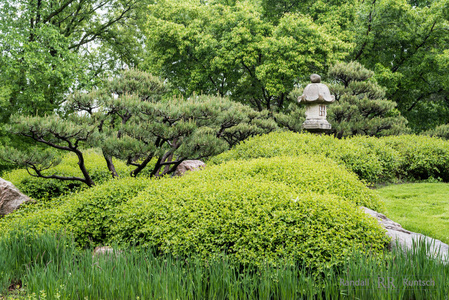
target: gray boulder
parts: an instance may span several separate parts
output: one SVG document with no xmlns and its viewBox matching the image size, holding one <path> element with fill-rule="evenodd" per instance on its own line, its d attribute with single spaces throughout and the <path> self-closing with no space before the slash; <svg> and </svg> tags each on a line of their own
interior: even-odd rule
<svg viewBox="0 0 449 300">
<path fill-rule="evenodd" d="M 23 194 L 10 182 L 0 178 L 0 217 L 11 213 L 22 205 L 22 204 L 31 200 L 29 197 Z"/>
<path fill-rule="evenodd" d="M 429 251 L 431 252 L 427 254 L 433 257 L 440 256 L 444 261 L 448 262 L 449 256 L 449 246 L 441 241 L 425 236 L 424 235 L 406 230 L 399 224 L 389 219 L 384 215 L 368 208 L 362 206 L 361 208 L 368 214 L 377 219 L 379 223 L 386 229 L 386 234 L 391 237 L 390 247 L 395 247 L 397 246 L 408 249 L 412 249 L 415 242 L 415 244 L 419 241 L 424 241 L 429 247 Z"/>
<path fill-rule="evenodd" d="M 189 171 L 193 171 L 201 169 L 205 167 L 206 165 L 203 161 L 199 160 L 186 160 L 181 163 L 180 163 L 175 172 L 175 176 L 180 176 L 184 175 L 185 172 Z"/>
<path fill-rule="evenodd" d="M 121 250 L 116 250 L 111 247 L 107 246 L 99 246 L 95 248 L 92 257 L 95 258 L 103 257 L 114 258 L 118 258 L 122 252 Z"/>
<path fill-rule="evenodd" d="M 112 254 L 114 253 L 114 249 L 112 247 L 106 246 L 99 246 L 94 249 L 94 251 L 93 255 L 95 256 L 107 254 Z"/>
</svg>

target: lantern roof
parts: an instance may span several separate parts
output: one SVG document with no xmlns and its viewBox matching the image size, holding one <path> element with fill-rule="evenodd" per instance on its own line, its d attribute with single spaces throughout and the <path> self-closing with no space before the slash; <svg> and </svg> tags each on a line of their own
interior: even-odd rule
<svg viewBox="0 0 449 300">
<path fill-rule="evenodd" d="M 298 98 L 298 102 L 321 103 L 331 103 L 335 101 L 335 96 L 331 95 L 329 89 L 326 85 L 321 83 L 321 77 L 316 74 L 312 74 L 310 77 L 312 83 L 307 85 L 303 92 L 303 95 Z"/>
</svg>

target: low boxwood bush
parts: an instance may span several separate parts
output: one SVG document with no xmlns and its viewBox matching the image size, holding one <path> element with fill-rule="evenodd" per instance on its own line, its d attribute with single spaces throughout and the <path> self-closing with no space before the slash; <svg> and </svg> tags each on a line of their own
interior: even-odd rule
<svg viewBox="0 0 449 300">
<path fill-rule="evenodd" d="M 46 231 L 66 231 L 72 233 L 79 246 L 84 247 L 105 243 L 109 238 L 109 228 L 116 219 L 117 210 L 120 204 L 133 198 L 149 183 L 148 179 L 127 177 L 121 180 L 115 179 L 111 180 L 101 185 L 82 191 L 45 203 L 38 202 L 25 205 L 15 212 L 6 216 L 0 220 L 0 236 L 5 235 L 15 228 L 26 228 L 26 230 L 39 233 Z"/>
<path fill-rule="evenodd" d="M 17 169 L 5 174 L 3 178 L 11 182 L 23 193 L 35 199 L 43 199 L 47 200 L 65 194 L 87 188 L 87 186 L 81 182 L 77 181 L 63 181 L 55 179 L 47 179 L 30 176 L 25 169 Z M 103 155 L 93 149 L 85 152 L 86 166 L 92 178 L 97 184 L 106 182 L 112 178 L 108 170 Z M 73 153 L 69 153 L 63 156 L 61 163 L 57 166 L 48 170 L 43 173 L 52 174 L 57 174 L 63 176 L 76 176 L 83 177 L 77 163 L 77 158 Z M 116 161 L 115 166 L 120 176 L 129 176 L 130 168 L 124 162 Z"/>
<path fill-rule="evenodd" d="M 378 250 L 383 248 L 387 241 L 382 228 L 356 206 L 361 204 L 374 208 L 382 207 L 380 200 L 353 175 L 344 168 L 324 157 L 303 156 L 292 158 L 284 157 L 246 161 L 233 161 L 198 172 L 193 172 L 181 178 L 164 178 L 160 179 L 130 178 L 109 181 L 100 186 L 58 199 L 51 208 L 34 209 L 26 207 L 0 220 L 0 232 L 5 234 L 12 228 L 27 225 L 35 231 L 55 231 L 66 230 L 72 234 L 79 246 L 83 247 L 116 242 L 127 245 L 138 245 L 181 256 L 196 255 L 207 258 L 225 253 L 238 262 L 243 264 L 270 262 L 278 258 L 290 258 L 317 269 L 339 263 L 352 248 Z"/>
<path fill-rule="evenodd" d="M 292 156 L 320 154 L 343 165 L 369 183 L 379 183 L 403 181 L 423 180 L 431 178 L 439 179 L 449 182 L 449 142 L 433 137 L 410 135 L 383 137 L 379 138 L 358 136 L 339 140 L 331 136 L 316 135 L 305 133 L 301 134 L 290 132 L 275 132 L 265 135 L 251 138 L 228 151 L 209 160 L 209 164 L 217 164 L 228 161 L 242 159 L 246 160 L 261 157 Z"/>
<path fill-rule="evenodd" d="M 292 187 L 284 183 L 248 177 L 229 180 L 213 180 L 205 181 L 200 177 L 191 176 L 174 180 L 162 180 L 156 185 L 152 185 L 138 196 L 125 204 L 118 215 L 112 230 L 115 241 L 128 244 L 134 244 L 157 249 L 162 252 L 183 256 L 198 254 L 204 258 L 211 258 L 224 253 L 237 262 L 247 264 L 260 264 L 287 257 L 313 268 L 327 267 L 340 263 L 351 248 L 363 249 L 365 247 L 375 251 L 383 248 L 387 241 L 384 233 L 375 220 L 367 216 L 357 206 L 341 197 L 329 194 L 325 195 L 309 192 L 299 193 Z"/>
</svg>

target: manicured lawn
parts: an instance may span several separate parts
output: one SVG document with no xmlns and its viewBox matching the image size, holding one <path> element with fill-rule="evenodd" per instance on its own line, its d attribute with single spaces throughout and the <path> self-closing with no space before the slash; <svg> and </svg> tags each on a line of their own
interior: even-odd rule
<svg viewBox="0 0 449 300">
<path fill-rule="evenodd" d="M 440 240 L 449 244 L 449 184 L 445 183 L 414 183 L 412 184 L 406 184 L 392 185 L 378 189 L 379 193 L 384 200 L 386 205 L 387 211 L 386 215 L 392 220 L 401 224 L 405 229 L 419 233 L 425 234 L 429 236 Z"/>
</svg>

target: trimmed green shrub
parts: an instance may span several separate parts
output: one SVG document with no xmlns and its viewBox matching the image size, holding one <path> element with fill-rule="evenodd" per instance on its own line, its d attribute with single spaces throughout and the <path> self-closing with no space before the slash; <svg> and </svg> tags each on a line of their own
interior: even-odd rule
<svg viewBox="0 0 449 300">
<path fill-rule="evenodd" d="M 261 263 L 279 258 L 290 258 L 315 268 L 338 264 L 353 247 L 360 249 L 364 247 L 378 250 L 385 246 L 387 239 L 378 223 L 356 207 L 360 204 L 376 209 L 383 207 L 381 201 L 352 174 L 334 162 L 323 157 L 301 156 L 230 162 L 178 178 L 147 179 L 143 178 L 130 178 L 109 181 L 100 186 L 54 200 L 51 208 L 34 208 L 30 205 L 0 220 L 0 232 L 5 234 L 12 228 L 28 225 L 34 231 L 55 231 L 66 230 L 74 235 L 76 242 L 83 247 L 116 242 L 124 244 L 134 244 L 181 256 L 198 254 L 205 259 L 225 252 L 234 260 L 241 263 Z"/>
<path fill-rule="evenodd" d="M 270 134 L 248 139 L 231 150 L 213 158 L 208 162 L 216 164 L 234 159 L 248 159 L 262 157 L 289 156 L 296 156 L 305 154 L 310 155 L 319 154 L 328 157 L 345 166 L 357 174 L 360 178 L 372 183 L 390 180 L 392 176 L 387 172 L 386 174 L 384 165 L 391 165 L 395 163 L 390 160 L 396 157 L 392 152 L 387 155 L 378 155 L 379 151 L 384 148 L 379 139 L 366 137 L 360 137 L 354 142 L 349 138 L 340 140 L 331 136 L 306 133 L 301 134 L 290 132 L 276 132 Z M 381 144 L 376 147 L 368 147 L 364 145 L 363 141 L 370 141 Z M 384 157 L 388 160 L 383 162 Z"/>
<path fill-rule="evenodd" d="M 289 186 L 298 194 L 312 192 L 322 194 L 332 194 L 340 196 L 357 205 L 365 206 L 378 211 L 384 211 L 383 203 L 375 192 L 367 188 L 364 183 L 358 180 L 357 176 L 330 159 L 321 156 L 309 155 L 302 155 L 294 157 L 277 157 L 266 159 L 256 159 L 244 161 L 241 160 L 228 162 L 217 167 L 207 169 L 194 176 L 206 181 L 213 177 L 216 180 L 235 180 L 239 179 L 246 180 L 253 180 L 254 182 L 267 181 L 282 183 Z"/>
<path fill-rule="evenodd" d="M 47 179 L 30 176 L 25 169 L 16 169 L 4 175 L 3 179 L 10 181 L 23 193 L 35 199 L 43 199 L 47 200 L 65 194 L 84 189 L 87 187 L 82 182 L 74 181 L 63 181 L 55 179 Z M 112 178 L 108 170 L 103 156 L 92 149 L 85 152 L 86 166 L 93 180 L 98 183 L 104 183 Z M 72 152 L 64 155 L 60 164 L 46 171 L 46 174 L 57 174 L 63 176 L 81 176 L 81 172 L 77 165 L 77 158 Z M 124 162 L 118 161 L 114 163 L 120 176 L 128 176 L 131 169 Z"/>
<path fill-rule="evenodd" d="M 449 182 L 449 142 L 436 137 L 432 137 L 413 135 L 404 135 L 406 136 L 390 137 L 383 138 L 387 146 L 392 148 L 399 152 L 402 158 L 400 168 L 407 179 L 425 180 L 433 178 L 442 180 L 445 182 Z"/>
<path fill-rule="evenodd" d="M 136 196 L 151 180 L 144 178 L 135 178 L 127 177 L 121 180 L 113 179 L 103 184 L 86 190 L 51 201 L 51 203 L 43 203 L 29 204 L 20 209 L 12 214 L 5 216 L 0 222 L 0 232 L 7 233 L 12 227 L 20 228 L 25 227 L 32 231 L 41 232 L 48 230 L 53 231 L 57 231 L 66 230 L 72 233 L 78 245 L 84 247 L 92 245 L 97 245 L 105 243 L 109 238 L 109 228 L 116 220 L 117 209 L 121 203 L 129 200 Z"/>
<path fill-rule="evenodd" d="M 346 255 L 353 247 L 358 249 L 371 248 L 375 251 L 383 248 L 388 240 L 376 220 L 369 217 L 355 205 L 341 197 L 329 194 L 323 195 L 309 192 L 299 193 L 292 187 L 283 183 L 249 177 L 229 180 L 205 180 L 198 176 L 191 175 L 184 178 L 172 180 L 162 180 L 156 185 L 152 185 L 138 196 L 124 205 L 112 229 L 115 241 L 130 244 L 136 244 L 183 256 L 197 254 L 204 258 L 210 258 L 225 253 L 232 259 L 238 262 L 247 264 L 273 262 L 279 258 L 291 258 L 296 261 L 314 268 L 329 266 L 340 263 Z"/>
<path fill-rule="evenodd" d="M 394 182 L 404 180 L 421 180 L 433 178 L 449 182 L 449 142 L 436 138 L 412 135 L 393 136 L 377 138 L 373 137 L 352 137 L 339 140 L 330 136 L 316 135 L 307 133 L 303 134 L 288 132 L 276 132 L 249 139 L 230 150 L 211 159 L 208 164 L 217 164 L 228 161 L 241 159 L 245 160 L 262 157 L 288 156 L 293 157 L 305 154 L 307 155 L 320 154 L 342 164 L 355 173 L 362 179 L 370 183 Z"/>
</svg>

